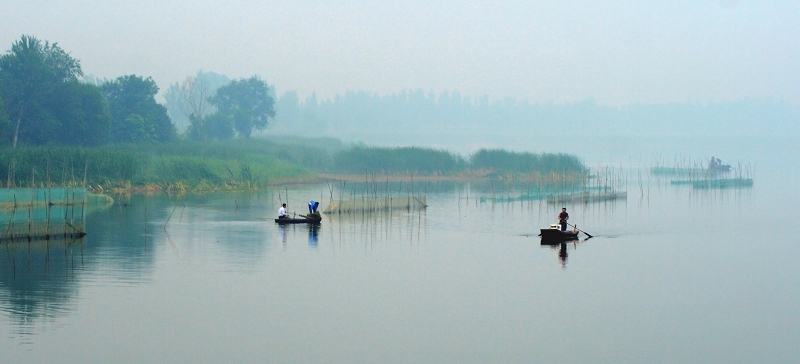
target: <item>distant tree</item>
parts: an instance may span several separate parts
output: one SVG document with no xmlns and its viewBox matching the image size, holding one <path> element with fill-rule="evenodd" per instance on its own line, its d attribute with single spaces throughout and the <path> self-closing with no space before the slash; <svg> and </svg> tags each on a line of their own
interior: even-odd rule
<svg viewBox="0 0 800 364">
<path fill-rule="evenodd" d="M 42 42 L 34 37 L 23 35 L 20 40 L 16 41 L 8 52 L 0 57 L 0 81 L 5 111 L 12 124 L 8 134 L 15 148 L 20 139 L 35 144 L 51 143 L 60 131 L 60 117 L 53 112 L 50 107 L 61 96 L 60 87 L 68 83 L 77 83 L 78 78 L 83 75 L 79 61 L 73 58 L 55 43 Z"/>
<path fill-rule="evenodd" d="M 198 141 L 203 141 L 208 140 L 208 133 L 207 128 L 205 124 L 205 119 L 198 117 L 194 115 L 189 115 L 189 121 L 190 123 L 188 127 L 185 135 L 191 140 Z"/>
<path fill-rule="evenodd" d="M 214 113 L 204 118 L 203 124 L 209 139 L 225 140 L 233 138 L 235 134 L 234 126 L 231 119 L 220 113 Z"/>
<path fill-rule="evenodd" d="M 105 83 L 101 86 L 108 100 L 113 121 L 111 127 L 111 137 L 113 142 L 169 142 L 177 139 L 177 131 L 170 119 L 164 106 L 157 103 L 154 98 L 159 89 L 152 77 L 145 78 L 134 75 L 126 75 Z"/>
<path fill-rule="evenodd" d="M 269 86 L 256 75 L 248 79 L 242 79 L 233 81 L 227 85 L 219 88 L 209 100 L 217 109 L 217 114 L 214 118 L 228 119 L 236 130 L 242 137 L 249 138 L 254 130 L 264 130 L 268 124 L 268 118 L 275 116 L 274 105 L 274 99 L 271 94 Z"/>
<path fill-rule="evenodd" d="M 168 87 L 164 95 L 169 116 L 180 132 L 191 127 L 192 122 L 199 122 L 209 114 L 213 113 L 217 110 L 208 102 L 208 98 L 220 87 L 226 85 L 231 81 L 228 77 L 212 72 L 208 72 L 198 71 L 196 75 L 187 77 L 184 81 L 175 83 Z M 191 115 L 197 115 L 199 118 L 192 118 Z M 192 131 L 187 134 L 192 138 Z M 198 130 L 198 125 L 192 129 Z"/>
<path fill-rule="evenodd" d="M 120 140 L 129 142 L 138 143 L 157 142 L 157 134 L 154 126 L 152 123 L 148 123 L 143 117 L 138 114 L 129 114 L 125 119 L 124 128 L 118 131 L 121 135 L 125 136 Z"/>
</svg>

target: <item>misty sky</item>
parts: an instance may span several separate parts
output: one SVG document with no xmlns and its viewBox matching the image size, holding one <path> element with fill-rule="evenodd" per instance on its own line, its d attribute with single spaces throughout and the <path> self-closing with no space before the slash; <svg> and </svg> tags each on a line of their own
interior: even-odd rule
<svg viewBox="0 0 800 364">
<path fill-rule="evenodd" d="M 418 88 L 435 92 L 456 90 L 467 96 L 512 97 L 533 102 L 566 103 L 592 99 L 601 104 L 657 103 L 677 101 L 715 101 L 748 98 L 768 98 L 800 105 L 800 2 L 711 0 L 677 1 L 505 1 L 500 3 L 480 1 L 276 1 L 254 0 L 215 1 L 207 0 L 109 1 L 91 0 L 0 0 L 0 48 L 4 53 L 23 33 L 56 43 L 82 62 L 84 72 L 104 79 L 129 74 L 152 76 L 162 89 L 202 69 L 237 78 L 258 74 L 281 93 L 296 89 L 303 98 L 314 91 L 323 99 L 348 90 L 367 90 L 383 94 Z"/>
</svg>

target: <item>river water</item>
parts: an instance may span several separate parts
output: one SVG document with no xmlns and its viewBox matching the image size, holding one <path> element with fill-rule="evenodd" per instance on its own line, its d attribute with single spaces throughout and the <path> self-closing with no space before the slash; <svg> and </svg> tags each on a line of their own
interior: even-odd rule
<svg viewBox="0 0 800 364">
<path fill-rule="evenodd" d="M 567 205 L 572 221 L 595 237 L 558 247 L 540 246 L 537 230 L 553 223 L 561 206 L 539 201 L 492 202 L 483 198 L 520 189 L 506 181 L 491 185 L 416 182 L 415 192 L 425 191 L 428 209 L 375 214 L 325 215 L 321 227 L 275 225 L 271 219 L 288 194 L 290 212 L 303 212 L 308 199 L 322 200 L 325 208 L 330 197 L 329 185 L 290 186 L 249 194 L 118 196 L 112 206 L 89 213 L 86 238 L 70 242 L 0 243 L 0 362 L 16 363 L 199 362 L 335 362 L 574 362 L 791 363 L 800 358 L 800 247 L 795 213 L 800 203 L 797 139 L 752 140 L 742 138 L 716 142 L 589 142 L 573 149 L 591 165 L 618 165 L 627 180 L 628 200 L 603 203 Z M 655 158 L 670 162 L 687 156 L 699 158 L 716 154 L 745 161 L 756 169 L 754 186 L 740 189 L 695 189 L 648 176 L 645 166 Z"/>
</svg>

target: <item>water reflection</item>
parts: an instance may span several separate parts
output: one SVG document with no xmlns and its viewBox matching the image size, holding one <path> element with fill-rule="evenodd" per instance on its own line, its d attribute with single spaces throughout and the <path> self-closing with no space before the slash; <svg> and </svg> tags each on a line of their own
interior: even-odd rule
<svg viewBox="0 0 800 364">
<path fill-rule="evenodd" d="M 309 247 L 312 248 L 317 248 L 318 244 L 318 239 L 319 225 L 317 225 L 309 224 L 308 227 L 309 231 L 308 238 Z"/>
<path fill-rule="evenodd" d="M 288 246 L 288 242 L 290 239 L 296 242 L 301 239 L 307 238 L 308 247 L 312 249 L 317 249 L 319 244 L 320 234 L 322 228 L 320 225 L 310 224 L 276 224 L 280 241 L 281 239 L 282 248 L 285 252 Z"/>
<path fill-rule="evenodd" d="M 17 334 L 28 336 L 35 333 L 36 324 L 44 318 L 57 318 L 75 309 L 80 273 L 85 267 L 83 240 L 52 240 L 50 241 L 18 242 L 9 241 L 3 244 L 4 256 L 0 265 L 0 313 L 9 316 L 16 325 Z"/>
<path fill-rule="evenodd" d="M 590 239 L 591 238 L 587 238 L 583 240 L 567 240 L 556 243 L 552 243 L 542 242 L 540 246 L 549 248 L 550 250 L 557 251 L 557 255 L 558 259 L 561 264 L 562 268 L 566 269 L 566 265 L 569 255 L 568 248 L 571 246 L 573 250 L 577 249 L 578 244 Z"/>
<path fill-rule="evenodd" d="M 3 256 L 0 260 L 0 314 L 9 318 L 20 338 L 29 338 L 41 329 L 43 323 L 67 315 L 76 310 L 80 287 L 109 277 L 112 284 L 139 284 L 149 281 L 155 259 L 153 249 L 148 248 L 145 236 L 153 233 L 147 230 L 146 221 L 165 219 L 165 214 L 157 209 L 147 209 L 141 198 L 122 199 L 122 203 L 96 210 L 90 209 L 86 219 L 87 236 L 77 240 L 44 240 L 28 242 L 4 242 L 0 247 Z"/>
<path fill-rule="evenodd" d="M 279 234 L 282 245 L 283 250 L 286 250 L 287 244 L 286 230 L 287 226 L 284 224 L 279 224 L 278 227 Z"/>
</svg>

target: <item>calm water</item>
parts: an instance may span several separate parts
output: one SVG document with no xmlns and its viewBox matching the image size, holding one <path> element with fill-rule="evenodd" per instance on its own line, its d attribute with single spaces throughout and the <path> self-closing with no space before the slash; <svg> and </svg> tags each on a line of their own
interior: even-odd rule
<svg viewBox="0 0 800 364">
<path fill-rule="evenodd" d="M 800 358 L 800 249 L 796 211 L 800 203 L 797 140 L 785 139 L 740 143 L 734 142 L 619 145 L 612 141 L 583 144 L 574 151 L 592 163 L 616 163 L 630 169 L 651 161 L 653 153 L 704 157 L 715 153 L 755 164 L 757 170 L 753 188 L 701 191 L 645 177 L 644 187 L 629 181 L 627 202 L 567 206 L 573 222 L 596 237 L 558 249 L 539 245 L 537 230 L 553 222 L 560 207 L 541 202 L 481 203 L 476 198 L 492 195 L 486 186 L 449 184 L 427 185 L 428 209 L 370 215 L 326 216 L 320 229 L 298 226 L 279 227 L 269 220 L 277 212 L 279 191 L 201 196 L 118 197 L 116 205 L 91 213 L 87 219 L 88 236 L 83 241 L 0 245 L 0 363 L 85 362 L 571 362 L 790 363 Z M 288 189 L 290 211 L 302 212 L 305 201 L 322 197 L 327 206 L 327 185 L 281 188 L 281 197 Z M 508 183 L 494 187 L 510 191 Z"/>
</svg>

